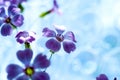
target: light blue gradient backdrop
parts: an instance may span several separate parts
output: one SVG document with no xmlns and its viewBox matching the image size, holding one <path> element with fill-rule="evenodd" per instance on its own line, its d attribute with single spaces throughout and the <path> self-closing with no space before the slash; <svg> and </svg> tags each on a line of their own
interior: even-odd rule
<svg viewBox="0 0 120 80">
<path fill-rule="evenodd" d="M 42 37 L 42 30 L 44 27 L 48 27 L 52 29 L 54 29 L 53 24 L 62 25 L 66 26 L 67 27 L 67 31 L 74 31 L 77 42 L 76 45 L 77 49 L 73 52 L 70 54 L 65 53 L 65 52 L 62 47 L 62 49 L 58 52 L 54 54 L 51 60 L 51 65 L 47 70 L 51 78 L 51 80 L 95 80 L 96 76 L 97 76 L 102 73 L 105 73 L 109 78 L 109 80 L 113 80 L 113 77 L 117 77 L 120 80 L 120 9 L 119 11 L 120 5 L 120 0 L 58 0 L 58 3 L 62 12 L 62 15 L 57 15 L 59 14 L 54 13 L 47 15 L 44 19 L 38 17 L 40 13 L 49 9 L 52 8 L 52 0 L 28 0 L 28 2 L 23 4 L 25 8 L 25 10 L 23 14 L 25 18 L 23 27 L 18 28 L 18 31 L 24 30 L 36 31 L 36 41 L 34 41 L 31 45 L 34 52 L 33 60 L 37 54 L 41 52 L 49 57 L 50 55 L 49 51 L 44 45 L 47 40 L 47 38 Z M 23 66 L 23 65 L 16 57 L 16 53 L 18 50 L 22 50 L 24 49 L 24 45 L 20 45 L 20 44 L 16 42 L 15 37 L 17 31 L 14 31 L 12 35 L 8 37 L 4 37 L 0 36 L 0 80 L 7 80 L 6 77 L 7 74 L 5 70 L 7 65 L 11 63 L 19 64 L 19 65 Z"/>
</svg>

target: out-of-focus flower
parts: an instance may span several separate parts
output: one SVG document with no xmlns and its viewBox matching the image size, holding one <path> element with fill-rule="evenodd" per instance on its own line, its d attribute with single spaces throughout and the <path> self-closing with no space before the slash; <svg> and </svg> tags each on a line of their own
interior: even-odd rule
<svg viewBox="0 0 120 80">
<path fill-rule="evenodd" d="M 104 74 L 100 74 L 99 77 L 96 77 L 96 80 L 108 80 L 108 77 Z"/>
<path fill-rule="evenodd" d="M 0 8 L 0 26 L 2 26 L 1 30 L 1 34 L 4 36 L 7 36 L 11 34 L 13 29 L 19 27 L 23 25 L 24 16 L 23 18 L 23 16 L 19 14 L 19 9 L 15 6 L 12 5 L 8 7 L 8 15 L 6 14 L 5 9 L 4 7 Z"/>
<path fill-rule="evenodd" d="M 28 31 L 20 31 L 16 36 L 17 40 L 16 38 L 17 42 L 21 43 L 19 44 L 25 43 L 30 43 L 35 40 L 35 35 L 36 33 L 31 31 L 27 32 Z"/>
<path fill-rule="evenodd" d="M 16 64 L 9 64 L 6 69 L 6 70 L 8 74 L 7 76 L 8 80 L 14 80 L 12 79 L 19 80 L 30 80 L 28 79 L 37 80 L 50 80 L 50 78 L 47 72 L 40 70 L 42 71 L 36 71 L 39 69 L 44 69 L 48 67 L 49 67 L 50 63 L 50 62 L 45 55 L 41 54 L 38 54 L 35 58 L 32 65 L 31 63 L 30 65 L 31 58 L 32 60 L 33 52 L 31 49 L 24 49 L 26 50 L 21 50 L 17 52 L 17 58 L 26 66 L 23 68 L 20 66 Z"/>
<path fill-rule="evenodd" d="M 66 32 L 63 36 L 63 32 L 66 30 L 62 29 L 63 26 L 59 26 L 55 25 L 55 28 L 57 32 L 56 34 L 55 31 L 51 30 L 48 28 L 44 28 L 42 32 L 43 32 L 43 36 L 47 37 L 51 37 L 51 39 L 49 39 L 46 43 L 46 47 L 54 52 L 56 52 L 60 50 L 61 46 L 61 42 L 62 42 L 64 50 L 68 53 L 70 53 L 70 52 L 75 50 L 76 48 L 75 44 L 74 43 L 76 42 L 74 34 L 72 31 L 70 31 Z"/>
<path fill-rule="evenodd" d="M 42 12 L 40 15 L 40 17 L 44 17 L 49 14 L 54 12 L 58 12 L 56 13 L 61 14 L 61 12 L 59 8 L 58 4 L 56 0 L 53 0 L 53 7 L 49 10 L 45 12 Z"/>
<path fill-rule="evenodd" d="M 20 7 L 21 12 L 23 12 L 24 8 L 22 5 L 22 3 L 28 1 L 26 0 L 3 0 L 5 4 L 7 2 L 11 5 L 16 5 L 19 9 Z"/>
</svg>

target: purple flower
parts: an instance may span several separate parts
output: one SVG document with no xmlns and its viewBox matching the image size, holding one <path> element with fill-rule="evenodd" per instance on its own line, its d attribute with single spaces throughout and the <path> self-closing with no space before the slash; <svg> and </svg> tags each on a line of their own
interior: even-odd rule
<svg viewBox="0 0 120 80">
<path fill-rule="evenodd" d="M 3 8 L 0 8 L 0 26 L 2 26 L 1 30 L 1 34 L 4 36 L 7 36 L 11 34 L 13 29 L 18 27 L 22 26 L 23 22 L 24 19 L 22 15 L 18 14 L 19 10 L 19 9 L 15 6 L 12 5 L 8 7 L 8 15 L 6 14 L 5 9 L 6 8 L 1 7 Z"/>
<path fill-rule="evenodd" d="M 107 76 L 104 74 L 100 74 L 100 76 L 95 78 L 97 79 L 95 80 L 108 80 Z"/>
<path fill-rule="evenodd" d="M 10 4 L 18 5 L 22 3 L 22 2 L 26 2 L 28 0 L 4 0 L 5 3 L 6 1 L 11 3 Z"/>
<path fill-rule="evenodd" d="M 63 36 L 64 29 L 59 29 L 63 27 L 61 26 L 59 26 L 55 25 L 55 28 L 57 32 L 56 34 L 55 31 L 51 30 L 48 28 L 44 28 L 42 32 L 43 32 L 43 36 L 47 37 L 51 37 L 51 39 L 49 39 L 46 43 L 46 47 L 54 52 L 56 52 L 60 50 L 61 46 L 61 42 L 62 42 L 64 50 L 68 53 L 70 53 L 70 52 L 75 50 L 76 48 L 76 47 L 74 43 L 76 42 L 74 34 L 72 31 L 70 31 L 66 32 Z"/>
<path fill-rule="evenodd" d="M 44 69 L 48 67 L 49 67 L 50 63 L 50 62 L 45 55 L 41 54 L 38 54 L 35 58 L 32 65 L 31 63 L 30 65 L 31 58 L 32 60 L 33 52 L 31 49 L 24 49 L 26 50 L 21 50 L 17 52 L 17 58 L 26 66 L 23 68 L 20 66 L 16 64 L 9 64 L 6 69 L 6 70 L 8 74 L 7 76 L 8 80 L 14 80 L 12 79 L 19 80 L 29 80 L 31 78 L 33 80 L 50 80 L 50 78 L 48 74 L 49 73 L 44 72 L 46 71 L 39 70 L 38 72 L 38 69 Z"/>
<path fill-rule="evenodd" d="M 30 32 L 24 31 L 20 31 L 16 36 L 17 40 L 16 38 L 17 42 L 21 43 L 19 44 L 26 43 L 30 43 L 35 40 L 35 34 L 37 33 L 33 32 L 28 31 Z"/>
<path fill-rule="evenodd" d="M 40 14 L 40 17 L 44 17 L 49 14 L 53 12 L 57 12 L 58 14 L 62 14 L 62 13 L 59 8 L 59 6 L 56 0 L 53 0 L 53 7 L 49 10 Z"/>
</svg>

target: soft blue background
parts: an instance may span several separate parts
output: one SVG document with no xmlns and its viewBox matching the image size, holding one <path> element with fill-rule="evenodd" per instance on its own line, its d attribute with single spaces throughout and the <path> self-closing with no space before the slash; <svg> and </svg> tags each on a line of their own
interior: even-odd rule
<svg viewBox="0 0 120 80">
<path fill-rule="evenodd" d="M 65 52 L 62 48 L 58 53 L 54 54 L 51 60 L 51 65 L 47 70 L 51 78 L 51 80 L 95 80 L 96 76 L 98 76 L 102 73 L 106 74 L 109 78 L 109 80 L 113 80 L 114 77 L 116 77 L 120 80 L 120 9 L 120 0 L 58 0 L 59 5 L 62 12 L 62 15 L 57 15 L 59 14 L 55 13 L 48 15 L 44 18 L 43 19 L 38 17 L 40 13 L 49 9 L 52 8 L 52 0 L 30 0 L 26 3 L 23 3 L 25 10 L 23 14 L 25 16 L 24 25 L 20 28 L 18 28 L 18 31 L 25 30 L 35 31 L 36 33 L 36 41 L 35 41 L 31 44 L 34 52 L 34 58 L 38 53 L 42 52 L 48 56 L 49 58 L 50 54 L 49 51 L 44 45 L 47 40 L 47 38 L 42 37 L 42 32 L 41 32 L 44 27 L 48 27 L 52 29 L 54 29 L 53 24 L 62 25 L 66 26 L 67 27 L 67 31 L 74 31 L 77 42 L 76 45 L 77 49 L 73 52 L 70 54 L 65 53 Z M 0 36 L 0 80 L 7 80 L 6 78 L 7 74 L 5 70 L 7 65 L 11 63 L 19 64 L 19 65 L 23 66 L 23 65 L 16 57 L 16 52 L 19 50 L 23 50 L 25 45 L 21 45 L 15 41 L 15 36 L 17 32 L 16 30 L 12 35 L 8 37 L 4 37 Z"/>
</svg>

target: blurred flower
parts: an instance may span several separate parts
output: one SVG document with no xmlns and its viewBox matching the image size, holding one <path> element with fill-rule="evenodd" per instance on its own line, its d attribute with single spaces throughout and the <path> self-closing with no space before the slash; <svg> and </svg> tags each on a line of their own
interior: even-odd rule
<svg viewBox="0 0 120 80">
<path fill-rule="evenodd" d="M 16 5 L 19 9 L 20 7 L 21 12 L 25 11 L 24 10 L 24 6 L 23 8 L 22 3 L 28 1 L 26 0 L 3 0 L 5 4 L 7 2 L 11 5 Z"/>
<path fill-rule="evenodd" d="M 55 28 L 57 32 L 56 34 L 55 31 L 51 30 L 48 28 L 44 28 L 42 32 L 43 32 L 43 36 L 47 37 L 51 37 L 51 39 L 49 39 L 46 43 L 46 47 L 54 52 L 56 52 L 60 50 L 61 46 L 61 42 L 63 42 L 63 47 L 66 52 L 69 53 L 72 51 L 74 51 L 76 48 L 75 44 L 73 43 L 76 42 L 74 34 L 72 31 L 70 31 L 66 32 L 63 36 L 63 32 L 66 30 L 62 29 L 62 26 L 59 26 L 55 25 Z"/>
<path fill-rule="evenodd" d="M 7 1 L 11 3 L 9 4 L 13 4 L 18 5 L 22 3 L 22 2 L 26 2 L 28 0 L 4 0 L 2 1 Z"/>
<path fill-rule="evenodd" d="M 24 31 L 20 31 L 16 36 L 17 40 L 16 38 L 17 42 L 21 43 L 19 44 L 26 43 L 30 43 L 35 40 L 35 34 L 37 33 L 33 32 L 28 31 L 30 32 Z"/>
<path fill-rule="evenodd" d="M 49 10 L 45 12 L 42 12 L 40 15 L 40 17 L 44 17 L 49 14 L 54 12 L 58 12 L 56 13 L 61 14 L 61 12 L 59 8 L 58 4 L 56 0 L 53 0 L 53 7 Z"/>
<path fill-rule="evenodd" d="M 13 29 L 18 27 L 22 26 L 23 22 L 24 19 L 22 15 L 18 14 L 19 12 L 18 8 L 15 6 L 12 5 L 8 7 L 8 16 L 5 12 L 5 8 L 4 7 L 0 8 L 0 26 L 2 26 L 1 31 L 1 33 L 3 36 L 7 36 L 11 34 Z"/>
<path fill-rule="evenodd" d="M 97 79 L 95 80 L 108 80 L 108 77 L 104 74 L 100 74 L 100 76 L 95 78 Z"/>
<path fill-rule="evenodd" d="M 15 78 L 16 78 L 15 80 L 30 80 L 28 79 L 37 80 L 50 80 L 48 73 L 47 73 L 44 71 L 36 71 L 36 69 L 43 69 L 49 67 L 50 63 L 50 62 L 46 57 L 45 55 L 39 54 L 36 56 L 34 60 L 32 65 L 30 65 L 30 61 L 31 61 L 33 55 L 33 51 L 30 49 L 24 49 L 26 50 L 21 50 L 17 52 L 17 57 L 25 66 L 25 68 L 23 68 L 16 64 L 9 64 L 6 69 L 6 70 L 8 74 L 7 76 L 8 80 L 13 80 Z"/>
<path fill-rule="evenodd" d="M 115 80 L 117 80 L 116 76 L 114 79 Z"/>
</svg>

